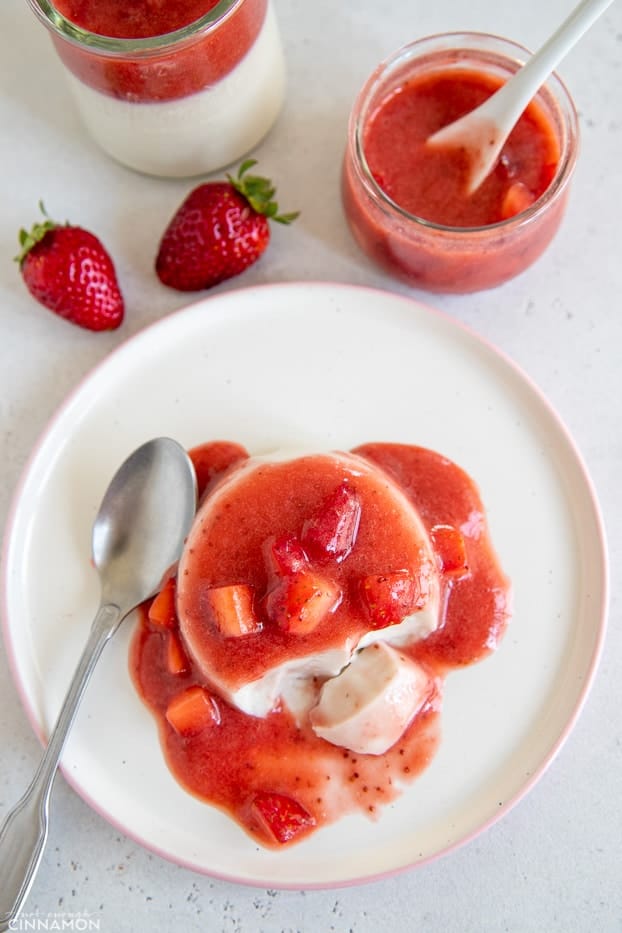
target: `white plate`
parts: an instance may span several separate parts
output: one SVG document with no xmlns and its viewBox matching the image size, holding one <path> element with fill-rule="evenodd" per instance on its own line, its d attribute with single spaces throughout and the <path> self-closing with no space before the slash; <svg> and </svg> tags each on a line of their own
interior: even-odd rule
<svg viewBox="0 0 622 933">
<path fill-rule="evenodd" d="M 479 664 L 448 676 L 441 747 L 430 768 L 375 822 L 351 815 L 283 853 L 260 849 L 225 815 L 185 793 L 170 775 L 161 756 L 154 720 L 138 699 L 128 677 L 127 654 L 132 622 L 126 624 L 106 649 L 81 708 L 63 758 L 64 773 L 76 790 L 110 821 L 152 850 L 194 869 L 239 882 L 274 887 L 321 887 L 367 880 L 426 861 L 467 840 L 497 819 L 537 780 L 571 728 L 593 677 L 604 634 L 607 588 L 606 552 L 600 515 L 590 481 L 568 434 L 539 392 L 507 359 L 450 319 L 398 295 L 345 286 L 306 283 L 270 286 L 220 294 L 167 318 L 125 343 L 87 378 L 62 407 L 39 442 L 17 493 L 4 549 L 5 635 L 16 681 L 35 730 L 44 735 L 53 723 L 98 602 L 98 581 L 89 564 L 91 524 L 110 477 L 128 453 L 149 437 L 169 434 L 188 447 L 211 438 L 230 438 L 258 453 L 285 444 L 344 449 L 366 441 L 400 441 L 432 447 L 458 462 L 477 481 L 488 511 L 493 540 L 514 586 L 514 617 L 498 653 Z"/>
</svg>

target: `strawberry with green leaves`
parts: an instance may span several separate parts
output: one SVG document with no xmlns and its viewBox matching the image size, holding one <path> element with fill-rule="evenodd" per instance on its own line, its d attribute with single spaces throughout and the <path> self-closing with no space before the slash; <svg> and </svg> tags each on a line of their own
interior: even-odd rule
<svg viewBox="0 0 622 933">
<path fill-rule="evenodd" d="M 299 213 L 278 214 L 278 204 L 273 200 L 276 190 L 269 179 L 247 173 L 257 162 L 251 159 L 241 165 L 237 177 L 227 176 L 227 181 L 206 182 L 193 190 L 179 207 L 163 235 L 156 260 L 156 272 L 163 284 L 181 291 L 192 291 L 206 289 L 239 274 L 259 259 L 267 247 L 270 239 L 270 220 L 289 225 Z"/>
<path fill-rule="evenodd" d="M 119 327 L 124 318 L 124 303 L 112 260 L 99 239 L 87 230 L 69 224 L 59 225 L 47 217 L 41 203 L 44 220 L 34 225 L 31 231 L 21 230 L 19 236 L 21 251 L 16 258 L 26 286 L 35 299 L 61 317 L 79 326 L 94 331 L 111 330 Z"/>
</svg>

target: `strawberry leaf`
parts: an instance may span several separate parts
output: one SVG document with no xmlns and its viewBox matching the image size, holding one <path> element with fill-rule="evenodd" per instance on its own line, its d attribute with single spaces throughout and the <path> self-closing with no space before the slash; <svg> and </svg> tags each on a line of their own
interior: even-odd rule
<svg viewBox="0 0 622 933">
<path fill-rule="evenodd" d="M 241 164 L 236 177 L 227 174 L 227 179 L 234 189 L 244 197 L 255 212 L 263 215 L 270 219 L 283 224 L 290 224 L 299 216 L 299 212 L 292 212 L 285 214 L 278 214 L 278 203 L 273 200 L 277 190 L 269 179 L 256 175 L 247 175 L 248 170 L 257 164 L 256 160 L 248 159 Z"/>
<path fill-rule="evenodd" d="M 300 215 L 300 211 L 298 211 L 285 214 L 272 216 L 272 219 L 276 222 L 287 225 L 291 224 Z"/>
<path fill-rule="evenodd" d="M 43 222 L 35 223 L 29 232 L 23 228 L 19 230 L 18 239 L 21 249 L 18 255 L 14 257 L 14 261 L 18 262 L 21 266 L 30 250 L 45 237 L 47 233 L 55 229 L 59 225 L 50 219 L 47 214 L 42 200 L 39 200 L 39 207 L 45 218 Z"/>
<path fill-rule="evenodd" d="M 241 178 L 246 172 L 250 168 L 257 164 L 257 159 L 249 158 L 242 163 L 238 171 L 238 178 Z"/>
</svg>

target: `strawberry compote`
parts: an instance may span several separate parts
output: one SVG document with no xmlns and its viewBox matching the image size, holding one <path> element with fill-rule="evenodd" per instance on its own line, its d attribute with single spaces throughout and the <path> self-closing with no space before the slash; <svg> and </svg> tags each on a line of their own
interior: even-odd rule
<svg viewBox="0 0 622 933">
<path fill-rule="evenodd" d="M 366 444 L 348 453 L 302 455 L 289 458 L 250 457 L 244 447 L 228 442 L 211 442 L 191 450 L 202 500 L 176 574 L 144 609 L 132 643 L 130 665 L 137 690 L 157 720 L 166 761 L 178 781 L 193 794 L 227 812 L 257 842 L 275 848 L 298 841 L 346 813 L 358 810 L 373 818 L 431 761 L 438 744 L 443 682 L 451 670 L 482 659 L 496 647 L 509 617 L 509 585 L 491 545 L 479 492 L 464 471 L 432 450 L 398 444 Z"/>
<path fill-rule="evenodd" d="M 223 5 L 215 0 L 192 0 L 188 3 L 141 0 L 130 4 L 117 0 L 104 3 L 93 0 L 56 0 L 55 4 L 32 0 L 36 12 L 48 27 L 59 55 L 67 68 L 68 78 L 83 120 L 101 148 L 129 166 L 148 173 L 180 176 L 209 172 L 234 161 L 253 147 L 270 128 L 281 106 L 284 86 L 284 65 L 278 30 L 270 0 L 231 0 Z"/>
<path fill-rule="evenodd" d="M 468 34 L 431 37 L 411 44 L 381 65 L 365 85 L 353 109 L 343 170 L 343 196 L 345 212 L 357 241 L 370 256 L 410 283 L 433 291 L 466 292 L 496 286 L 527 268 L 545 249 L 561 222 L 577 148 L 577 126 L 575 110 L 562 83 L 554 76 L 525 110 L 505 144 L 495 168 L 474 193 L 467 193 L 467 164 L 463 151 L 427 144 L 432 134 L 479 106 L 499 88 L 515 70 L 523 50 L 509 42 L 489 35 Z"/>
<path fill-rule="evenodd" d="M 527 107 L 506 142 L 494 170 L 472 195 L 466 196 L 467 161 L 462 150 L 431 147 L 426 142 L 436 131 L 476 108 L 502 86 L 502 80 L 482 72 L 455 68 L 446 72 L 424 74 L 406 82 L 375 111 L 365 127 L 363 144 L 368 166 L 376 182 L 393 201 L 409 213 L 440 225 L 458 227 L 474 227 L 485 226 L 505 220 L 534 203 L 549 186 L 556 172 L 559 159 L 559 145 L 551 126 L 539 105 L 533 102 Z"/>
</svg>

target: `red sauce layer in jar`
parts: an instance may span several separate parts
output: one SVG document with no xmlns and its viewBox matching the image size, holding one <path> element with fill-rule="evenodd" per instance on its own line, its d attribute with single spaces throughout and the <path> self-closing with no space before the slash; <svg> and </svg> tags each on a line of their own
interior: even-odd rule
<svg viewBox="0 0 622 933">
<path fill-rule="evenodd" d="M 122 38 L 145 38 L 162 35 L 177 30 L 194 22 L 212 10 L 220 0 L 185 0 L 181 2 L 154 0 L 104 0 L 56 0 L 56 7 L 61 14 L 75 25 L 87 31 L 104 36 Z"/>
<path fill-rule="evenodd" d="M 114 57 L 101 55 L 86 46 L 75 46 L 58 37 L 53 37 L 58 52 L 65 65 L 84 83 L 111 96 L 135 102 L 150 102 L 176 99 L 201 90 L 223 78 L 238 64 L 254 44 L 266 16 L 267 0 L 243 0 L 233 11 L 210 29 L 194 38 L 147 57 L 118 55 Z M 146 39 L 163 35 L 189 25 L 208 13 L 217 5 L 216 0 L 194 0 L 188 3 L 175 2 L 163 3 L 152 0 L 130 3 L 119 0 L 110 3 L 86 2 L 79 0 L 58 0 L 55 7 L 74 25 L 100 36 L 123 39 Z"/>
<path fill-rule="evenodd" d="M 555 174 L 559 158 L 559 148 L 556 136 L 541 107 L 532 101 L 520 118 L 505 144 L 495 169 L 472 195 L 466 195 L 466 175 L 469 166 L 461 150 L 430 147 L 425 142 L 435 132 L 476 108 L 502 85 L 498 77 L 479 72 L 458 69 L 450 72 L 425 75 L 406 82 L 378 107 L 364 126 L 363 147 L 369 168 L 377 184 L 399 206 L 410 213 L 438 224 L 462 227 L 486 226 L 504 220 L 529 206 L 547 189 Z"/>
<path fill-rule="evenodd" d="M 374 467 L 413 504 L 427 533 L 438 526 L 454 528 L 464 542 L 467 572 L 457 576 L 443 569 L 441 553 L 433 550 L 439 565 L 441 620 L 437 631 L 399 650 L 426 669 L 430 676 L 430 695 L 398 741 L 382 755 L 359 754 L 319 739 L 306 721 L 298 722 L 282 702 L 262 718 L 241 712 L 212 691 L 184 645 L 174 607 L 156 620 L 149 618 L 150 607 L 146 605 L 132 642 L 130 666 L 136 689 L 156 719 L 167 765 L 181 785 L 199 798 L 224 810 L 252 837 L 264 846 L 278 848 L 298 840 L 349 812 L 360 811 L 372 818 L 429 764 L 438 746 L 443 679 L 451 670 L 482 659 L 495 648 L 507 625 L 509 584 L 500 567 L 489 537 L 482 503 L 474 483 L 459 467 L 433 451 L 417 447 L 391 444 L 365 444 L 352 452 Z M 226 567 L 226 578 L 236 582 L 251 579 L 261 587 L 262 560 L 237 544 L 248 537 L 286 533 L 302 526 L 327 491 L 320 482 L 318 488 L 280 496 L 275 488 L 269 527 L 255 533 L 253 519 L 245 531 L 233 509 L 221 509 L 218 522 L 223 554 L 214 556 L 214 580 L 222 581 L 221 568 Z M 208 504 L 249 455 L 240 445 L 216 441 L 191 450 L 204 503 Z M 376 560 L 383 571 L 383 558 L 391 552 L 390 535 L 376 544 L 362 532 L 338 570 L 323 563 L 322 572 L 335 575 L 346 587 L 345 566 L 351 560 L 353 571 Z M 198 696 L 207 705 L 206 726 L 184 735 L 171 725 L 169 711 L 179 698 Z M 283 651 L 287 658 L 287 648 L 264 617 L 261 633 L 226 640 L 247 678 L 248 654 L 240 645 L 246 638 L 255 639 L 255 650 Z M 287 469 L 278 474 L 281 486 Z M 208 636 L 218 642 L 218 633 Z"/>
</svg>

